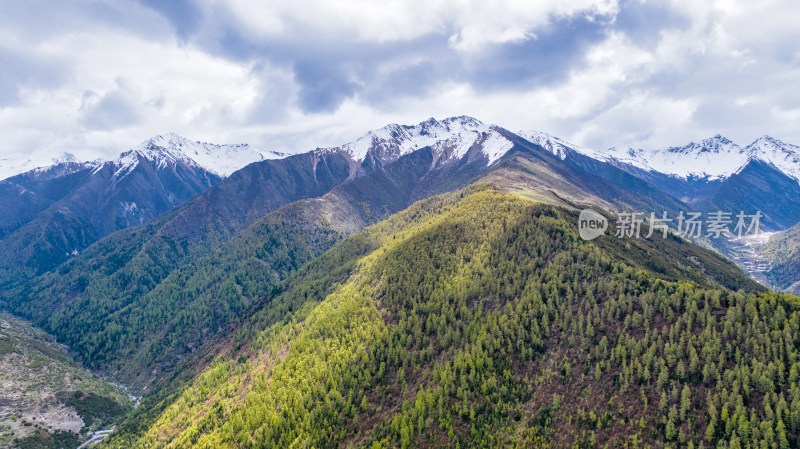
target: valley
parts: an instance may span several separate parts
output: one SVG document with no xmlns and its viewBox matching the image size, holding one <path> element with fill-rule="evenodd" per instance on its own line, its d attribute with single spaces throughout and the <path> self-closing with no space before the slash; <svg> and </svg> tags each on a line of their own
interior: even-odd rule
<svg viewBox="0 0 800 449">
<path fill-rule="evenodd" d="M 0 447 L 43 448 L 76 447 L 88 432 L 102 429 L 121 420 L 132 407 L 132 402 L 123 391 L 107 383 L 74 362 L 63 346 L 57 343 L 49 336 L 24 321 L 4 313 L 0 317 Z"/>
</svg>

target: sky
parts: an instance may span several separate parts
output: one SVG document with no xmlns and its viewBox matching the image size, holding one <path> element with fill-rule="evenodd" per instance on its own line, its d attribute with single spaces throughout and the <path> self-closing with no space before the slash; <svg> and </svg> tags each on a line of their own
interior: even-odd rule
<svg viewBox="0 0 800 449">
<path fill-rule="evenodd" d="M 660 148 L 696 141 L 720 133 L 743 145 L 765 134 L 800 145 L 800 4 L 795 0 L 733 1 L 664 0 L 410 1 L 337 0 L 281 1 L 223 0 L 69 0 L 0 0 L 0 160 L 72 152 L 81 159 L 112 156 L 154 135 L 175 132 L 191 139 L 220 143 L 247 143 L 265 150 L 296 152 L 345 143 L 388 123 L 415 124 L 426 119 L 468 115 L 510 130 L 542 130 L 586 147 L 600 150 L 611 147 Z"/>
</svg>

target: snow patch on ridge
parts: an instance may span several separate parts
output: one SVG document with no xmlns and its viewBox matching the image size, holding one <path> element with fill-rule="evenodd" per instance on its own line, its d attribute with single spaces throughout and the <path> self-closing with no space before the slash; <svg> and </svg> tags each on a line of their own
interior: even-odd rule
<svg viewBox="0 0 800 449">
<path fill-rule="evenodd" d="M 30 158 L 22 160 L 16 160 L 9 158 L 0 158 L 0 180 L 2 180 L 24 173 L 34 170 L 41 172 L 46 170 L 55 165 L 63 163 L 79 163 L 78 159 L 73 154 L 64 152 L 54 157 L 44 157 L 36 155 Z"/>
<path fill-rule="evenodd" d="M 341 150 L 348 153 L 355 160 L 361 162 L 370 154 L 382 154 L 394 159 L 429 146 L 436 154 L 443 154 L 452 159 L 462 159 L 477 143 L 491 165 L 514 145 L 498 132 L 493 125 L 487 125 L 476 119 L 465 116 L 446 118 L 441 121 L 431 118 L 413 126 L 392 124 L 370 132 L 354 141 L 341 146 L 325 149 L 329 151 Z"/>
<path fill-rule="evenodd" d="M 485 141 L 483 143 L 483 153 L 486 154 L 489 160 L 487 165 L 491 165 L 504 155 L 513 147 L 513 143 L 496 131 L 492 130 Z"/>
<path fill-rule="evenodd" d="M 595 151 L 566 141 L 560 138 L 544 132 L 538 131 L 520 131 L 517 134 L 529 141 L 543 148 L 563 160 L 566 159 L 568 151 L 574 151 L 596 159 L 602 159 L 602 154 Z"/>
<path fill-rule="evenodd" d="M 261 151 L 253 148 L 247 144 L 215 144 L 190 140 L 173 133 L 156 136 L 147 140 L 123 155 L 130 153 L 135 153 L 157 163 L 159 168 L 163 168 L 167 164 L 180 161 L 189 165 L 194 165 L 225 178 L 235 171 L 251 163 L 269 159 L 275 159 L 284 158 L 286 154 L 270 151 Z"/>
<path fill-rule="evenodd" d="M 785 143 L 765 135 L 744 148 L 718 134 L 698 142 L 693 142 L 683 146 L 664 149 L 626 149 L 613 147 L 603 152 L 582 147 L 546 133 L 536 131 L 528 132 L 522 131 L 519 135 L 564 159 L 568 151 L 573 151 L 598 160 L 625 164 L 647 171 L 652 171 L 687 179 L 695 179 L 716 180 L 725 179 L 739 172 L 753 160 L 763 161 L 773 165 L 782 172 L 800 182 L 800 146 Z"/>
<path fill-rule="evenodd" d="M 672 147 L 665 150 L 623 149 L 613 148 L 609 149 L 606 155 L 620 162 L 629 164 L 642 169 L 655 171 L 684 178 L 693 178 L 715 180 L 727 178 L 748 162 L 747 154 L 741 147 L 719 134 L 710 138 L 702 140 L 698 143 L 693 142 L 681 147 Z"/>
</svg>

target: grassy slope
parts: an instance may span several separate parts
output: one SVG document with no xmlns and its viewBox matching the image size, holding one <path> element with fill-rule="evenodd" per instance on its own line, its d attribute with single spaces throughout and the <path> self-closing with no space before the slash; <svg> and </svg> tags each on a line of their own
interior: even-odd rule
<svg viewBox="0 0 800 449">
<path fill-rule="evenodd" d="M 21 439 L 15 444 L 21 447 L 47 447 L 48 442 L 64 444 L 79 440 L 77 433 L 83 430 L 118 422 L 131 408 L 130 401 L 122 391 L 104 382 L 72 361 L 62 346 L 58 344 L 48 335 L 32 327 L 28 323 L 6 314 L 0 314 L 0 447 L 9 447 L 14 439 Z"/>
<path fill-rule="evenodd" d="M 181 393 L 168 398 L 135 425 L 128 426 L 106 443 L 112 447 L 303 447 L 513 446 L 594 447 L 595 443 L 670 446 L 691 442 L 693 446 L 763 441 L 779 445 L 797 444 L 800 408 L 797 298 L 770 294 L 733 293 L 720 285 L 732 282 L 755 289 L 734 266 L 710 257 L 707 251 L 675 241 L 621 241 L 606 236 L 591 244 L 578 239 L 572 215 L 562 210 L 485 190 L 461 199 L 457 193 L 429 199 L 346 240 L 304 268 L 232 338 L 233 344 Z M 668 256 L 653 266 L 647 251 L 662 251 Z M 683 253 L 666 245 L 684 245 Z M 696 275 L 705 268 L 709 277 Z"/>
</svg>

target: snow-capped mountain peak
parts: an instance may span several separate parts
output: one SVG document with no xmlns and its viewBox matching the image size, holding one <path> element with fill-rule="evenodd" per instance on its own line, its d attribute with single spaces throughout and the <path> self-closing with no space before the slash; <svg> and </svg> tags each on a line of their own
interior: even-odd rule
<svg viewBox="0 0 800 449">
<path fill-rule="evenodd" d="M 752 157 L 771 157 L 779 155 L 782 156 L 790 156 L 800 153 L 800 147 L 796 145 L 786 143 L 767 135 L 764 135 L 745 147 L 745 152 Z"/>
<path fill-rule="evenodd" d="M 741 148 L 733 142 L 725 137 L 718 134 L 714 136 L 703 140 L 698 143 L 693 142 L 681 147 L 670 147 L 665 151 L 675 154 L 697 155 L 704 154 L 723 154 L 740 153 Z"/>
<path fill-rule="evenodd" d="M 514 145 L 501 134 L 495 126 L 486 124 L 474 118 L 466 116 L 459 116 L 440 120 L 431 118 L 413 126 L 392 124 L 370 132 L 356 140 L 328 150 L 342 150 L 350 154 L 353 159 L 360 162 L 371 156 L 383 160 L 393 160 L 425 147 L 431 147 L 436 154 L 447 159 L 459 159 L 465 156 L 476 143 L 488 160 L 490 166 Z"/>
<path fill-rule="evenodd" d="M 121 160 L 126 158 L 133 163 L 133 155 L 139 155 L 162 165 L 170 162 L 181 161 L 190 165 L 196 165 L 208 171 L 224 177 L 241 168 L 251 163 L 267 159 L 278 159 L 286 156 L 286 154 L 269 151 L 261 151 L 253 148 L 247 144 L 215 144 L 197 141 L 192 141 L 174 133 L 162 134 L 146 140 L 137 146 L 121 155 Z"/>
<path fill-rule="evenodd" d="M 71 153 L 64 152 L 53 157 L 49 157 L 38 154 L 22 159 L 4 158 L 0 158 L 0 180 L 4 179 L 33 170 L 37 170 L 41 171 L 58 164 L 69 163 L 79 163 L 80 161 Z"/>
<path fill-rule="evenodd" d="M 720 134 L 681 146 L 670 147 L 666 149 L 642 149 L 611 147 L 603 153 L 569 143 L 562 139 L 543 132 L 520 132 L 519 135 L 563 158 L 569 149 L 599 160 L 632 166 L 641 169 L 688 179 L 703 179 L 711 181 L 728 178 L 733 174 L 738 173 L 752 161 L 757 160 L 771 164 L 790 177 L 800 181 L 800 146 L 788 144 L 766 135 L 761 137 L 746 147 L 742 147 Z"/>
<path fill-rule="evenodd" d="M 786 174 L 799 181 L 800 181 L 800 146 L 786 143 L 766 135 L 759 138 L 743 149 L 748 158 L 764 161 L 773 165 Z"/>
<path fill-rule="evenodd" d="M 740 169 L 748 161 L 748 157 L 744 149 L 725 137 L 718 134 L 709 138 L 681 146 L 668 148 L 664 150 L 653 149 L 611 148 L 604 154 L 606 160 L 612 159 L 616 161 L 634 166 L 641 169 L 655 171 L 670 175 L 686 178 L 706 179 L 711 180 L 726 178 Z"/>
<path fill-rule="evenodd" d="M 278 159 L 288 156 L 288 154 L 271 151 L 264 151 L 256 149 L 247 144 L 216 144 L 189 140 L 175 133 L 169 133 L 152 137 L 121 153 L 118 158 L 111 160 L 99 159 L 88 161 L 82 161 L 70 153 L 62 153 L 55 157 L 32 157 L 25 159 L 0 158 L 0 180 L 33 170 L 45 171 L 58 164 L 69 163 L 81 164 L 99 170 L 106 163 L 114 164 L 116 174 L 121 177 L 137 166 L 141 158 L 154 163 L 160 168 L 179 161 L 189 166 L 196 166 L 222 177 L 227 177 L 233 172 L 251 163 L 269 159 Z"/>
<path fill-rule="evenodd" d="M 64 163 L 78 163 L 79 161 L 73 153 L 64 152 L 55 157 L 51 160 L 53 164 Z"/>
<path fill-rule="evenodd" d="M 114 165 L 116 177 L 123 177 L 137 167 L 142 159 L 153 163 L 158 169 L 162 169 L 168 166 L 173 165 L 179 162 L 191 167 L 201 167 L 195 161 L 184 154 L 174 146 L 169 145 L 161 146 L 153 139 L 149 139 L 138 146 L 124 152 L 116 159 L 109 162 Z M 103 166 L 99 166 L 96 170 L 100 170 Z"/>
</svg>

